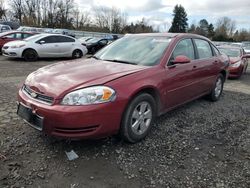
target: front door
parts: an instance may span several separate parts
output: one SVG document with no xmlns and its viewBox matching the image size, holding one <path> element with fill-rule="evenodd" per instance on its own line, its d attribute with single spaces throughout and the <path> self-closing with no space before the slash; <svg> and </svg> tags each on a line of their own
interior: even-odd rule
<svg viewBox="0 0 250 188">
<path fill-rule="evenodd" d="M 164 82 L 165 90 L 165 107 L 168 109 L 182 104 L 192 99 L 197 95 L 197 91 L 195 89 L 194 85 L 197 80 L 195 79 L 198 79 L 193 76 L 193 69 L 196 63 L 195 62 L 195 54 L 194 47 L 193 43 L 191 39 L 183 39 L 178 43 L 173 52 L 171 56 L 170 62 L 168 62 L 168 65 L 166 71 L 166 76 L 163 81 Z M 189 58 L 190 58 L 191 62 L 186 64 L 178 64 L 172 65 L 171 62 L 173 60 L 178 56 L 181 56 L 179 55 L 183 55 Z"/>
</svg>

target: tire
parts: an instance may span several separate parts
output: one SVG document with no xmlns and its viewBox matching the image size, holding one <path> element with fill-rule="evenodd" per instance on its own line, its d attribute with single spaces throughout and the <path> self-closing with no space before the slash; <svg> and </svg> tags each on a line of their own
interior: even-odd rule
<svg viewBox="0 0 250 188">
<path fill-rule="evenodd" d="M 36 61 L 38 59 L 38 55 L 36 51 L 32 49 L 27 49 L 29 50 L 25 50 L 23 53 L 23 57 L 25 60 L 26 61 Z"/>
<path fill-rule="evenodd" d="M 91 50 L 91 54 L 95 54 L 96 52 L 96 51 L 95 47 L 92 47 Z"/>
<path fill-rule="evenodd" d="M 214 84 L 211 92 L 208 96 L 208 99 L 213 102 L 215 102 L 219 100 L 221 95 L 223 91 L 225 79 L 223 75 L 221 73 L 217 78 L 215 84 Z"/>
<path fill-rule="evenodd" d="M 72 58 L 75 59 L 82 58 L 83 54 L 81 50 L 74 50 L 72 54 Z"/>
<path fill-rule="evenodd" d="M 156 116 L 156 103 L 153 97 L 147 93 L 143 93 L 135 97 L 129 104 L 123 116 L 121 125 L 120 134 L 121 138 L 126 141 L 130 143 L 134 143 L 138 142 L 142 140 L 147 136 L 151 129 Z"/>
</svg>

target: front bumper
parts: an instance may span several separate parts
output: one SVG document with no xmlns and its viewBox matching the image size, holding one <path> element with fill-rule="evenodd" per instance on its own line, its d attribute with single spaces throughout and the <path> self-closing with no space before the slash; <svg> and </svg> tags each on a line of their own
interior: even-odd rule
<svg viewBox="0 0 250 188">
<path fill-rule="evenodd" d="M 30 122 L 28 122 L 31 126 L 39 130 L 40 127 L 43 127 L 40 130 L 46 134 L 57 137 L 77 139 L 100 138 L 113 135 L 119 132 L 120 124 L 123 111 L 123 106 L 126 105 L 119 102 L 114 102 L 102 104 L 83 106 L 64 106 L 59 104 L 48 106 L 50 105 L 43 104 L 33 100 L 26 95 L 19 89 L 18 98 L 18 102 L 27 107 L 31 109 L 32 113 L 36 116 L 42 118 L 42 125 L 38 127 Z"/>
<path fill-rule="evenodd" d="M 19 48 L 10 48 L 10 47 L 7 49 L 3 49 L 2 47 L 2 55 L 6 56 L 7 57 L 21 58 L 22 56 L 22 52 L 20 51 L 23 51 Z"/>
</svg>

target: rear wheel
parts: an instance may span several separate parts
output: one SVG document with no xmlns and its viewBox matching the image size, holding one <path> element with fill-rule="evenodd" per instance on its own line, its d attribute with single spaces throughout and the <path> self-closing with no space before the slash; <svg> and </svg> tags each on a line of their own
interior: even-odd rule
<svg viewBox="0 0 250 188">
<path fill-rule="evenodd" d="M 126 141 L 131 143 L 135 143 L 143 139 L 147 136 L 150 131 L 152 127 L 153 122 L 156 116 L 156 104 L 154 98 L 150 95 L 145 93 L 139 95 L 132 100 L 128 106 L 122 120 L 120 133 L 122 138 Z"/>
<path fill-rule="evenodd" d="M 25 60 L 26 61 L 36 61 L 38 59 L 38 55 L 36 51 L 32 49 L 27 49 L 29 50 L 25 50 L 23 53 L 23 57 Z"/>
<path fill-rule="evenodd" d="M 72 58 L 75 59 L 80 58 L 84 55 L 83 54 L 81 50 L 74 50 L 72 54 Z"/>
<path fill-rule="evenodd" d="M 208 96 L 208 97 L 210 100 L 216 102 L 214 101 L 218 101 L 223 91 L 224 83 L 225 79 L 223 75 L 221 73 L 217 78 L 215 83 L 211 92 Z"/>
</svg>

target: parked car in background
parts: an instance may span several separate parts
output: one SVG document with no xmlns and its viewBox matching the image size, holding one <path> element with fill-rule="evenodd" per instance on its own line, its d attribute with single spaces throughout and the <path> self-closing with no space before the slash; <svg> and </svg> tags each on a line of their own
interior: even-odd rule
<svg viewBox="0 0 250 188">
<path fill-rule="evenodd" d="M 83 44 L 86 45 L 87 48 L 89 53 L 92 54 L 94 54 L 101 49 L 106 46 L 109 42 L 109 40 L 104 38 L 93 38 L 91 39 L 85 42 L 87 43 Z"/>
<path fill-rule="evenodd" d="M 27 61 L 34 61 L 40 58 L 44 57 L 48 58 L 61 57 L 65 57 L 80 58 L 85 55 L 87 51 L 86 47 L 82 45 L 79 41 L 71 37 L 63 35 L 53 34 L 40 34 L 33 36 L 23 40 L 24 41 L 16 41 L 10 42 L 4 45 L 2 49 L 3 55 L 8 57 L 17 58 L 23 58 Z"/>
<path fill-rule="evenodd" d="M 44 29 L 40 28 L 31 27 L 22 26 L 18 28 L 17 31 L 32 32 L 37 33 L 41 33 L 44 31 L 42 30 Z"/>
<path fill-rule="evenodd" d="M 246 54 L 243 48 L 239 47 L 229 46 L 219 46 L 218 49 L 223 53 L 224 53 L 229 56 L 230 61 L 229 72 L 229 77 L 232 78 L 239 78 L 244 74 L 246 73 L 248 65 L 248 58 L 250 58 L 250 54 Z"/>
<path fill-rule="evenodd" d="M 23 32 L 19 31 L 12 31 L 8 32 L 0 33 L 0 52 L 2 52 L 2 48 L 4 45 L 5 44 L 12 41 L 22 40 L 26 38 L 30 37 L 36 34 L 36 33 Z"/>
<path fill-rule="evenodd" d="M 0 24 L 5 25 L 11 26 L 9 27 L 13 30 L 14 30 L 18 29 L 20 26 L 21 25 L 17 22 L 9 21 L 0 21 Z"/>
<path fill-rule="evenodd" d="M 245 51 L 245 52 L 250 54 L 250 42 L 242 42 L 242 47 Z"/>
<path fill-rule="evenodd" d="M 0 23 L 0 33 L 6 32 L 12 30 L 10 26 L 6 25 L 1 25 Z"/>
<path fill-rule="evenodd" d="M 53 33 L 53 30 L 55 29 L 49 28 L 43 28 L 43 32 L 46 33 Z"/>
<path fill-rule="evenodd" d="M 55 29 L 54 28 L 53 33 L 58 34 L 60 34 L 70 36 L 74 38 L 75 38 L 75 34 L 69 30 L 67 29 Z"/>
<path fill-rule="evenodd" d="M 198 35 L 186 34 L 156 33 L 158 34 L 146 34 L 128 35 L 116 41 L 102 49 L 91 58 L 81 61 L 67 63 L 63 62 L 42 68 L 29 75 L 18 93 L 18 115 L 35 128 L 49 135 L 67 138 L 100 138 L 112 135 L 118 134 L 126 141 L 134 143 L 143 139 L 148 135 L 156 117 L 181 105 L 206 95 L 212 101 L 218 101 L 223 91 L 223 85 L 227 77 L 227 71 L 228 63 L 213 44 L 206 38 Z"/>
</svg>

